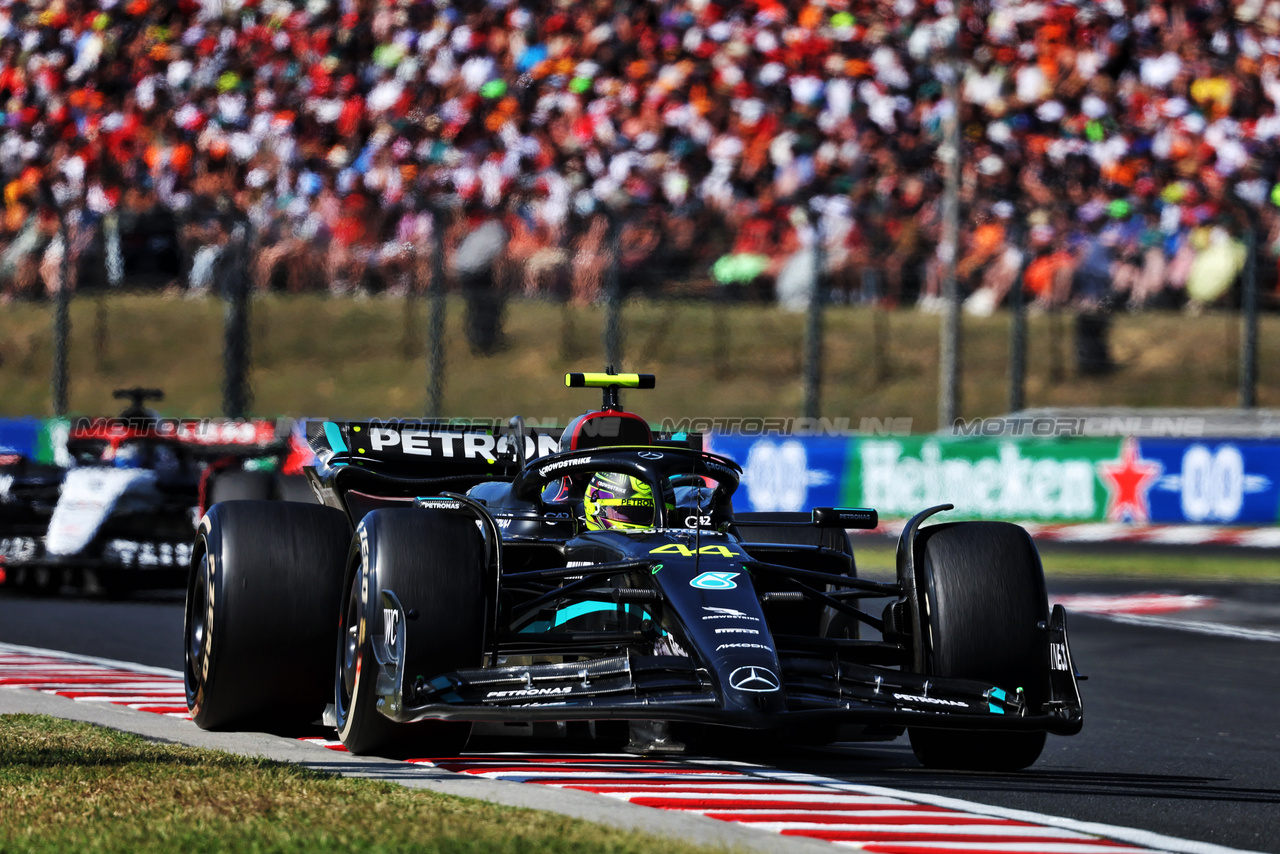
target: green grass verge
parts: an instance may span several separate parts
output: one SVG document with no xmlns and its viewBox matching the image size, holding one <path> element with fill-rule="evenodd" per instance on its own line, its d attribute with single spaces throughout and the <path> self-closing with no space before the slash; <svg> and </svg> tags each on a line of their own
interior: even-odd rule
<svg viewBox="0 0 1280 854">
<path fill-rule="evenodd" d="M 425 301 L 272 295 L 255 299 L 251 310 L 254 412 L 261 415 L 412 417 L 426 412 Z M 805 316 L 761 305 L 635 301 L 623 306 L 623 368 L 657 373 L 657 389 L 627 394 L 625 401 L 652 421 L 703 416 L 800 416 Z M 209 416 L 221 413 L 223 304 L 215 298 L 188 299 L 125 293 L 106 300 L 78 297 L 71 306 L 70 407 L 77 414 L 109 414 L 120 409 L 110 389 L 127 385 L 162 386 L 170 397 L 159 407 L 166 416 Z M 1116 316 L 1111 343 L 1123 370 L 1105 378 L 1077 377 L 1072 368 L 1071 318 L 1030 317 L 1026 398 L 1030 406 L 1234 406 L 1237 386 L 1238 318 L 1224 314 L 1150 314 Z M 447 304 L 443 413 L 448 416 L 555 418 L 561 423 L 599 401 L 593 393 L 563 388 L 563 371 L 603 368 L 601 308 L 568 309 L 541 300 L 513 299 L 506 312 L 507 349 L 489 358 L 473 356 L 465 340 L 461 300 Z M 855 430 L 864 418 L 910 418 L 915 433 L 936 428 L 939 317 L 908 310 L 882 314 L 861 306 L 836 306 L 826 312 L 820 413 L 827 418 L 848 418 Z M 50 414 L 51 310 L 46 304 L 15 303 L 0 308 L 0 416 Z M 1006 412 L 1010 317 L 964 318 L 961 401 L 965 418 Z M 1261 318 L 1258 399 L 1261 407 L 1280 404 L 1280 336 L 1280 315 Z"/>
<path fill-rule="evenodd" d="M 1051 578 L 1095 578 L 1160 580 L 1247 581 L 1280 582 L 1280 561 L 1273 557 L 1234 553 L 1211 554 L 1199 553 L 1180 553 L 1171 549 L 1146 552 L 1124 552 L 1108 554 L 1055 548 L 1047 545 L 1039 550 L 1046 575 Z M 880 545 L 863 547 L 855 539 L 854 544 L 859 574 L 875 578 L 891 579 L 895 572 L 895 548 Z"/>
<path fill-rule="evenodd" d="M 525 854 L 590 851 L 666 854 L 715 850 L 617 830 L 561 816 L 405 788 L 386 783 L 329 776 L 288 765 L 187 747 L 152 743 L 129 733 L 44 716 L 0 715 L 0 851 L 10 854 L 33 852 L 259 852 L 471 852 Z"/>
</svg>

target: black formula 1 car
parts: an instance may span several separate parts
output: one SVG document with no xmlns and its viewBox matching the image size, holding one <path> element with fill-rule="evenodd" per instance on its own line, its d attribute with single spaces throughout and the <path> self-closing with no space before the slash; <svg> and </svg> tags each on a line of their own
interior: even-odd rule
<svg viewBox="0 0 1280 854">
<path fill-rule="evenodd" d="M 289 426 L 272 421 L 168 419 L 145 407 L 146 402 L 164 397 L 158 389 L 116 389 L 114 397 L 131 401 L 119 417 L 75 419 L 66 430 L 65 465 L 41 464 L 14 454 L 0 461 L 0 586 L 38 594 L 56 593 L 65 587 L 120 593 L 146 588 L 171 587 L 181 589 L 187 579 L 193 533 L 206 507 L 233 498 L 284 498 L 315 502 L 309 486 L 300 475 L 291 478 L 280 473 L 289 451 Z"/>
<path fill-rule="evenodd" d="M 526 429 L 517 417 L 507 430 L 409 422 L 310 422 L 307 431 L 320 463 L 307 471 L 324 506 L 260 502 L 218 503 L 202 520 L 193 553 L 186 608 L 186 690 L 193 717 L 202 728 L 277 728 L 325 717 L 350 751 L 363 754 L 437 756 L 460 750 L 477 722 L 630 722 L 633 751 L 679 749 L 679 739 L 729 726 L 820 744 L 839 738 L 892 739 L 906 730 L 920 762 L 935 767 L 1018 769 L 1035 762 L 1048 734 L 1073 735 L 1082 727 L 1082 707 L 1061 606 L 1049 611 L 1039 555 L 1025 530 L 994 521 L 920 525 L 948 504 L 919 512 L 901 534 L 896 582 L 858 579 L 847 529 L 876 526 L 874 509 L 814 508 L 810 514 L 734 514 L 732 499 L 742 471 L 732 460 L 701 451 L 699 436 L 653 436 L 646 422 L 618 405 L 619 387 L 653 387 L 652 375 L 569 374 L 569 386 L 604 387 L 604 407 L 576 418 L 559 434 Z M 890 599 L 879 616 L 860 609 L 860 599 Z"/>
</svg>

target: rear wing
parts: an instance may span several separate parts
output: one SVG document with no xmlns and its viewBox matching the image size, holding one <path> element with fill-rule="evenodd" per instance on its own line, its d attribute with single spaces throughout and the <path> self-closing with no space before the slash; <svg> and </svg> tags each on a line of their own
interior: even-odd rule
<svg viewBox="0 0 1280 854">
<path fill-rule="evenodd" d="M 342 421 L 307 419 L 303 423 L 307 445 L 314 455 L 314 465 L 321 469 L 351 465 L 400 477 L 454 477 L 469 476 L 511 478 L 520 470 L 523 462 L 559 452 L 563 427 L 513 425 L 484 421 L 394 419 L 390 420 Z M 658 434 L 657 443 L 701 450 L 702 434 Z"/>
</svg>

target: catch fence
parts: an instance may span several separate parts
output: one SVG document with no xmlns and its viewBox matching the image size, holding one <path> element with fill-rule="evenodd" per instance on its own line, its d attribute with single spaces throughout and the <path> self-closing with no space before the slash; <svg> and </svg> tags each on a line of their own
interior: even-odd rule
<svg viewBox="0 0 1280 854">
<path fill-rule="evenodd" d="M 535 366 L 547 381 L 560 369 L 605 366 L 667 373 L 682 390 L 665 402 L 681 414 L 740 414 L 744 410 L 809 417 L 908 418 L 918 432 L 936 427 L 939 305 L 929 294 L 929 258 L 902 265 L 887 257 L 836 251 L 816 228 L 784 253 L 758 254 L 721 220 L 604 212 L 568 218 L 563 231 L 549 236 L 515 215 L 500 218 L 455 208 L 434 209 L 387 241 L 355 252 L 275 239 L 229 208 L 175 219 L 64 216 L 43 252 L 10 265 L 42 280 L 42 287 L 9 285 L 0 344 L 7 410 L 56 413 L 92 411 L 112 384 L 170 385 L 171 406 L 232 416 L 328 411 L 422 415 L 474 414 L 482 394 L 510 395 L 499 379 L 529 382 Z M 1246 226 L 1239 240 L 1249 249 L 1223 304 L 1193 316 L 1182 310 L 1123 311 L 1066 300 L 1033 300 L 1013 286 L 1001 311 L 967 301 L 961 359 L 960 416 L 986 415 L 1036 405 L 1118 403 L 1254 407 L 1259 401 L 1257 311 L 1270 289 L 1270 263 L 1258 264 L 1255 234 Z M 1153 364 L 1151 353 L 1175 347 L 1195 356 L 1181 366 Z M 32 376 L 47 371 L 46 398 L 33 407 Z M 1027 247 L 1019 277 L 1037 256 Z M 317 393 L 297 394 L 309 382 Z"/>
</svg>

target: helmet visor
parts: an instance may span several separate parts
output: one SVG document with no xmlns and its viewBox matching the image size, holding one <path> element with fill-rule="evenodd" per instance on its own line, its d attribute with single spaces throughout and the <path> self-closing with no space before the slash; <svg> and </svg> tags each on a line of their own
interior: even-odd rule
<svg viewBox="0 0 1280 854">
<path fill-rule="evenodd" d="M 601 498 L 594 501 L 598 518 L 607 523 L 651 527 L 654 521 L 654 503 L 650 498 L 632 499 L 624 499 Z"/>
</svg>

